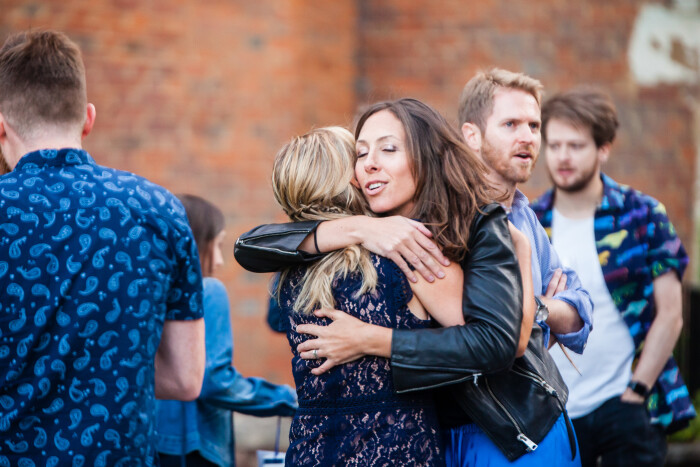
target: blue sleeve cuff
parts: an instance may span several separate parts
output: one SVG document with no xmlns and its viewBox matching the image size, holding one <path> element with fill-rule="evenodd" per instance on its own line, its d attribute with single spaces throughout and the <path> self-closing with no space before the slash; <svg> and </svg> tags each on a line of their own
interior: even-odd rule
<svg viewBox="0 0 700 467">
<path fill-rule="evenodd" d="M 592 329 L 592 325 L 591 312 L 592 304 L 580 303 L 576 303 L 564 296 L 569 292 L 568 290 L 554 296 L 554 299 L 561 300 L 577 310 L 583 322 L 583 326 L 577 331 L 565 334 L 554 334 L 557 339 L 560 343 L 574 352 L 580 354 L 584 351 L 587 340 Z"/>
<path fill-rule="evenodd" d="M 546 323 L 545 321 L 537 321 L 535 322 L 539 325 L 543 332 L 543 341 L 545 348 L 549 348 L 549 342 L 551 329 L 550 328 Z"/>
</svg>

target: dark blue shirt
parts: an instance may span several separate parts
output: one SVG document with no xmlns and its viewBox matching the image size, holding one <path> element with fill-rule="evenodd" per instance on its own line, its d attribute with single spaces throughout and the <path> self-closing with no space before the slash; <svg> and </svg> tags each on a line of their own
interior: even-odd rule
<svg viewBox="0 0 700 467">
<path fill-rule="evenodd" d="M 0 401 L 0 465 L 153 465 L 156 461 L 154 357 L 159 345 L 164 321 L 202 318 L 202 279 L 195 245 L 182 205 L 168 191 L 134 174 L 98 166 L 86 151 L 73 149 L 35 151 L 24 156 L 11 173 L 0 177 Z"/>
</svg>

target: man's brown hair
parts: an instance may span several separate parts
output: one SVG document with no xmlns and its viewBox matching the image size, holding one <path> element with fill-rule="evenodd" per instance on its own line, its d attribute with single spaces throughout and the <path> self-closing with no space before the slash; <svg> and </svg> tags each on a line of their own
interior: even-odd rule
<svg viewBox="0 0 700 467">
<path fill-rule="evenodd" d="M 554 95 L 545 102 L 542 107 L 542 136 L 546 142 L 547 122 L 552 119 L 558 119 L 577 127 L 589 129 L 598 148 L 614 141 L 619 123 L 616 110 L 614 104 L 608 95 L 596 89 L 582 87 L 567 92 Z"/>
<path fill-rule="evenodd" d="M 483 133 L 486 128 L 486 121 L 493 111 L 495 91 L 499 88 L 517 89 L 531 94 L 540 106 L 543 86 L 538 80 L 521 73 L 517 73 L 497 68 L 478 72 L 466 85 L 461 93 L 458 112 L 460 126 L 467 122 L 475 124 Z"/>
<path fill-rule="evenodd" d="M 23 138 L 31 137 L 43 126 L 69 126 L 81 124 L 85 118 L 87 102 L 84 66 L 78 46 L 61 32 L 37 30 L 19 33 L 9 37 L 0 49 L 0 111 L 11 127 Z"/>
</svg>

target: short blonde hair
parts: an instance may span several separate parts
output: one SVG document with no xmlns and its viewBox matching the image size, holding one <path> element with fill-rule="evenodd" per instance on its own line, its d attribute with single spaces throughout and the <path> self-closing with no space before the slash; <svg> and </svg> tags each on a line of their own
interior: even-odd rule
<svg viewBox="0 0 700 467">
<path fill-rule="evenodd" d="M 541 106 L 543 86 L 540 81 L 527 75 L 497 68 L 494 68 L 480 72 L 466 83 L 461 94 L 458 111 L 460 126 L 467 122 L 475 124 L 483 133 L 486 128 L 486 121 L 493 111 L 494 99 L 494 93 L 499 88 L 517 89 L 529 93 L 536 99 L 538 106 Z"/>
<path fill-rule="evenodd" d="M 294 138 L 279 151 L 274 162 L 272 178 L 273 191 L 277 201 L 292 221 L 327 220 L 369 213 L 366 202 L 358 189 L 350 183 L 354 179 L 355 143 L 352 134 L 346 129 L 339 127 L 323 127 Z M 377 275 L 368 251 L 357 244 L 328 254 L 308 267 L 303 277 L 301 290 L 294 305 L 294 310 L 309 313 L 319 306 L 329 308 L 335 307 L 332 292 L 333 279 L 339 274 L 345 277 L 350 273 L 358 271 L 362 274 L 363 280 L 358 295 L 374 289 L 377 283 Z"/>
</svg>

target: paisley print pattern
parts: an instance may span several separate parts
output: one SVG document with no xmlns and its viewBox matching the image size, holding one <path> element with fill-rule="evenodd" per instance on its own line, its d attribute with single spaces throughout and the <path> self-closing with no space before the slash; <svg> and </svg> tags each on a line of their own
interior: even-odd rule
<svg viewBox="0 0 700 467">
<path fill-rule="evenodd" d="M 153 363 L 165 319 L 184 320 L 202 318 L 200 269 L 195 245 L 181 204 L 168 191 L 133 174 L 99 166 L 85 151 L 72 149 L 37 151 L 24 156 L 13 171 L 0 178 L 0 343 L 0 465 L 156 465 L 155 401 Z"/>
<path fill-rule="evenodd" d="M 304 271 L 303 267 L 297 267 L 288 275 L 282 288 L 279 302 L 290 323 L 288 337 L 293 353 L 292 365 L 297 391 L 299 406 L 290 430 L 290 446 L 287 452 L 287 465 L 404 466 L 444 465 L 439 428 L 431 393 L 394 394 L 390 362 L 387 358 L 365 357 L 334 368 L 320 376 L 314 376 L 310 371 L 321 364 L 322 360 L 303 360 L 295 348 L 310 336 L 295 333 L 296 325 L 306 323 L 328 325 L 327 320 L 293 312 L 293 306 Z M 379 283 L 376 292 L 355 296 L 360 287 L 360 278 L 356 275 L 334 281 L 334 295 L 336 307 L 366 322 L 385 327 L 406 329 L 427 327 L 430 322 L 417 319 L 406 306 L 412 297 L 412 292 L 403 273 L 389 260 L 373 255 L 373 260 L 379 276 Z"/>
<path fill-rule="evenodd" d="M 655 315 L 655 303 L 653 297 L 653 279 L 673 270 L 681 279 L 690 260 L 668 217 L 664 206 L 655 199 L 625 185 L 620 185 L 606 175 L 601 174 L 604 188 L 603 198 L 595 213 L 594 230 L 599 260 L 606 284 L 617 308 L 628 327 L 636 348 L 634 366 L 639 357 L 647 334 Z M 684 427 L 696 414 L 687 389 L 674 358 L 669 357 L 647 401 L 647 407 L 652 423 L 661 425 L 670 433 Z M 534 202 L 532 207 L 547 233 L 551 238 L 553 191 L 549 190 Z"/>
</svg>

